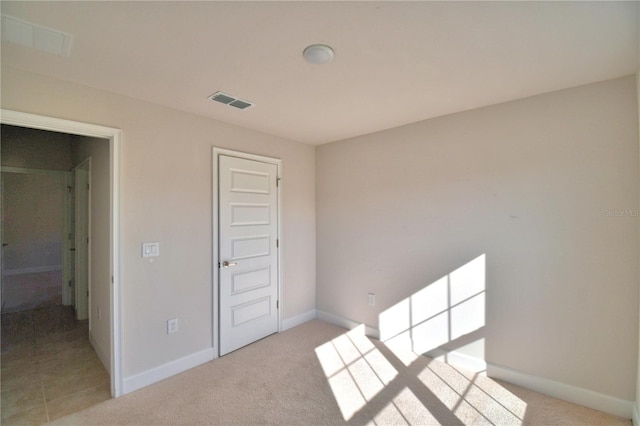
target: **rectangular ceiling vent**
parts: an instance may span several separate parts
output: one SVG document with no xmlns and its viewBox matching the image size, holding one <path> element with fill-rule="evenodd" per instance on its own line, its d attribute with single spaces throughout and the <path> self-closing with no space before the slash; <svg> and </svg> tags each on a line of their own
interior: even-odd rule
<svg viewBox="0 0 640 426">
<path fill-rule="evenodd" d="M 253 106 L 254 104 L 248 101 L 237 98 L 222 92 L 217 92 L 210 96 L 209 95 L 209 99 L 218 102 L 228 105 L 232 106 L 239 109 L 246 109 Z"/>
<path fill-rule="evenodd" d="M 2 41 L 6 41 L 60 56 L 69 57 L 72 38 L 71 35 L 63 32 L 42 27 L 7 15 L 1 15 Z"/>
</svg>

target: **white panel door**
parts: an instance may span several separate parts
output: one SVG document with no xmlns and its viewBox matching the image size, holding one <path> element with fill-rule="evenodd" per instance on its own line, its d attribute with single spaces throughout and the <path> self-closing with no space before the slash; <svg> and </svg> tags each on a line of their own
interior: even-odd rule
<svg viewBox="0 0 640 426">
<path fill-rule="evenodd" d="M 75 300 L 76 318 L 79 320 L 85 320 L 89 318 L 89 302 L 90 280 L 89 267 L 90 245 L 89 202 L 90 204 L 90 161 L 85 161 L 74 169 L 75 171 L 75 227 L 74 231 L 75 235 L 75 269 L 74 273 L 75 283 Z"/>
<path fill-rule="evenodd" d="M 222 155 L 219 158 L 218 176 L 219 192 L 219 261 L 220 356 L 228 353 L 278 331 L 278 251 L 277 247 L 278 219 L 277 168 L 275 164 Z"/>
</svg>

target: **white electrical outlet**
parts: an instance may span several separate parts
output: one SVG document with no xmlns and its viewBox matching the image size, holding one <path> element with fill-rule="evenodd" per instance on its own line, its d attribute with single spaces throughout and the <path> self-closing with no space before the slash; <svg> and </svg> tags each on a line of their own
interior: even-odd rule
<svg viewBox="0 0 640 426">
<path fill-rule="evenodd" d="M 369 306 L 374 306 L 375 304 L 375 294 L 373 293 L 369 293 L 368 296 L 368 302 Z"/>
<path fill-rule="evenodd" d="M 167 320 L 167 334 L 172 334 L 178 332 L 178 319 L 176 318 L 172 319 Z"/>
</svg>

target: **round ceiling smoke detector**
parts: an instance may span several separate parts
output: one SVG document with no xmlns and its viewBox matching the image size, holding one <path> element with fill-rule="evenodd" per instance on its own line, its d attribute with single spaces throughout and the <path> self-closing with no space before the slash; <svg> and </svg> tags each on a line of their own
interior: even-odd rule
<svg viewBox="0 0 640 426">
<path fill-rule="evenodd" d="M 311 45 L 304 49 L 303 55 L 307 61 L 313 64 L 322 64 L 330 62 L 333 58 L 335 54 L 333 49 L 329 46 L 321 44 L 315 44 Z"/>
</svg>

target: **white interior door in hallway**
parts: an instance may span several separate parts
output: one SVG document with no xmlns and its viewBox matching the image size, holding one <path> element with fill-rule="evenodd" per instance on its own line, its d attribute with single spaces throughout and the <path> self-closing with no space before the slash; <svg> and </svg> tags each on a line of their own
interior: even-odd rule
<svg viewBox="0 0 640 426">
<path fill-rule="evenodd" d="M 218 156 L 218 183 L 219 243 L 218 258 L 219 284 L 219 340 L 221 356 L 278 331 L 279 324 L 278 247 L 278 168 L 275 164 L 223 155 Z"/>
<path fill-rule="evenodd" d="M 91 162 L 89 158 L 74 168 L 74 195 L 75 205 L 74 224 L 75 246 L 74 278 L 75 280 L 75 302 L 76 316 L 78 320 L 82 320 L 89 319 L 90 302 L 89 293 L 91 291 L 90 278 L 90 267 L 91 263 L 90 252 L 91 241 L 90 230 L 90 188 Z"/>
</svg>

